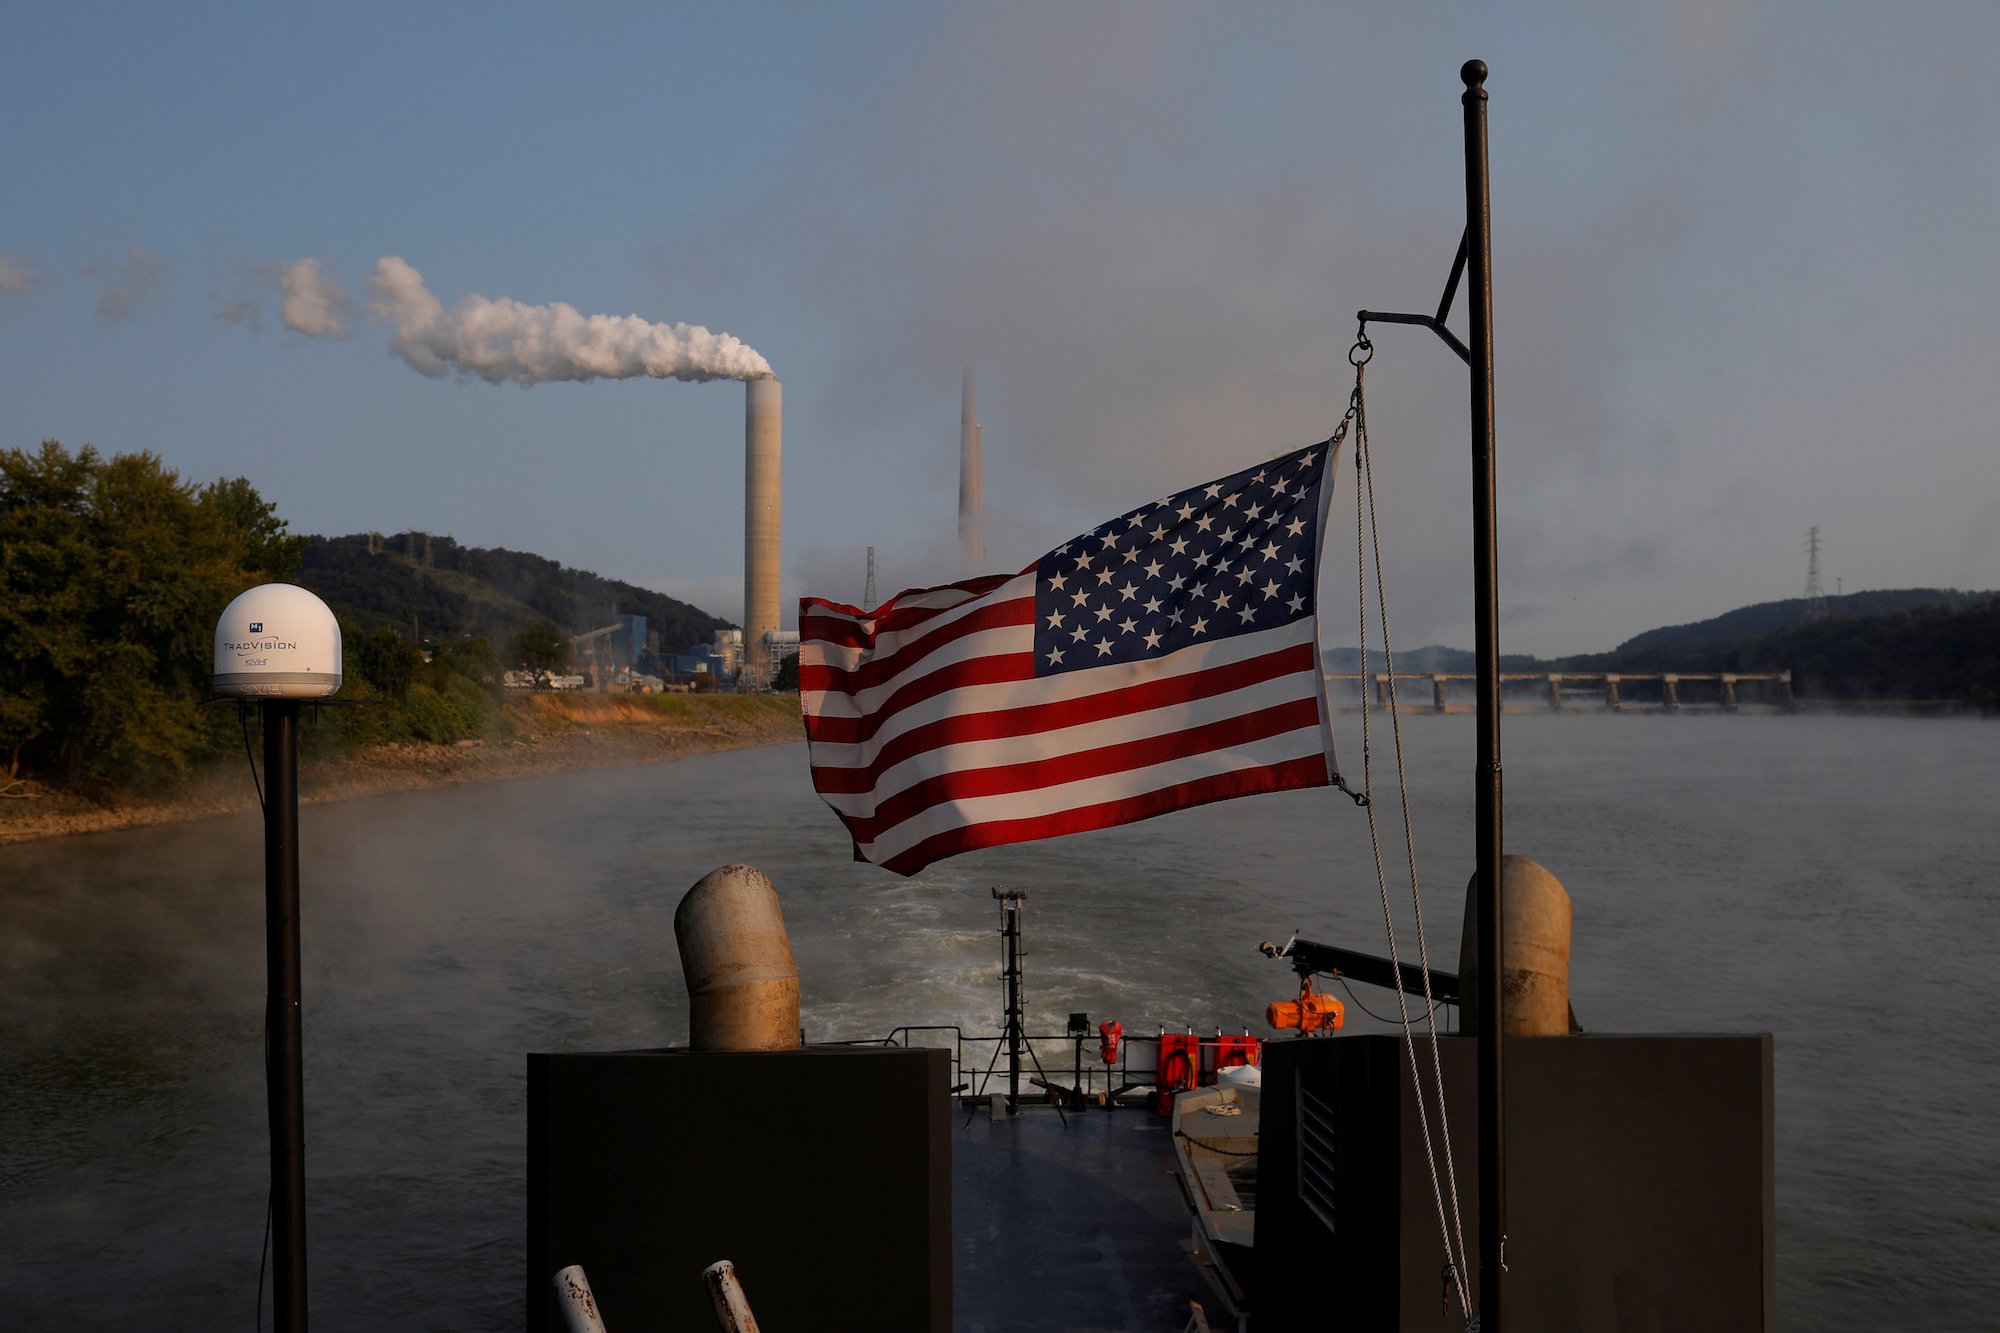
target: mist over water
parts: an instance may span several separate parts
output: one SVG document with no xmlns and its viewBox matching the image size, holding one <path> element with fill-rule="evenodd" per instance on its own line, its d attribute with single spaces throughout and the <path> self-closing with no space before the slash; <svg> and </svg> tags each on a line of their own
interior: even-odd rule
<svg viewBox="0 0 2000 1333">
<path fill-rule="evenodd" d="M 301 813 L 310 1285 L 316 1329 L 514 1329 L 522 1326 L 526 1053 L 683 1043 L 687 1009 L 670 923 L 679 896 L 705 871 L 737 859 L 760 865 L 779 885 L 800 966 L 809 1039 L 875 1037 L 904 1022 L 998 1027 L 999 918 L 989 886 L 1024 888 L 1030 1030 L 1056 1032 L 1073 1009 L 1147 1033 L 1159 1025 L 1252 1029 L 1292 976 L 1254 947 L 1293 931 L 1379 953 L 1383 926 L 1364 820 L 1343 797 L 1315 791 L 1232 802 L 1103 833 L 957 857 L 908 882 L 852 861 L 838 824 L 809 791 L 801 745 L 668 764 L 308 807 Z M 1576 904 L 1572 1000 L 1587 1029 L 1776 1032 L 1779 1310 L 1784 1327 L 1984 1328 L 2000 1290 L 1989 1256 L 2000 1218 L 2000 1068 L 1982 1017 L 2000 1001 L 2000 939 L 1988 885 L 2000 858 L 2000 725 L 1955 720 L 1583 716 L 1506 719 L 1507 846 L 1554 869 Z M 0 962 L 9 984 L 0 1051 L 0 1323 L 21 1327 L 217 1327 L 251 1318 L 268 1181 L 260 1048 L 264 997 L 261 824 L 246 817 L 0 848 Z M 1472 842 L 1472 719 L 1457 716 L 1404 718 L 1432 960 L 1453 968 Z M 1396 832 L 1389 728 L 1375 720 L 1373 764 L 1385 836 Z M 1357 778 L 1362 758 L 1352 715 L 1338 719 L 1344 771 Z M 1398 940 L 1415 953 L 1407 892 L 1399 888 Z M 1375 1027 L 1350 1003 L 1350 1027 Z"/>
</svg>

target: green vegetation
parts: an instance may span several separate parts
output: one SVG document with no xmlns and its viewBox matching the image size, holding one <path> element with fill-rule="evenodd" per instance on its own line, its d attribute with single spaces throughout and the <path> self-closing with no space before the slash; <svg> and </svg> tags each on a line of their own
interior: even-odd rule
<svg viewBox="0 0 2000 1333">
<path fill-rule="evenodd" d="M 208 707 L 214 623 L 231 598 L 260 582 L 295 581 L 317 592 L 340 617 L 345 653 L 344 705 L 319 712 L 301 736 L 309 754 L 323 757 L 390 742 L 449 744 L 514 738 L 526 713 L 502 698 L 502 678 L 508 666 L 525 665 L 544 681 L 568 668 L 570 632 L 644 614 L 665 651 L 684 651 L 727 623 L 673 599 L 525 553 L 461 547 L 449 537 L 296 537 L 246 478 L 187 483 L 149 452 L 104 458 L 89 446 L 74 454 L 50 441 L 36 451 L 0 450 L 0 791 L 28 782 L 96 802 L 169 789 L 218 756 L 236 762 L 245 740 L 234 708 Z M 700 731 L 751 723 L 771 701 L 709 699 L 698 712 L 686 697 L 660 697 L 640 709 Z M 429 657 L 411 644 L 420 629 Z"/>
<path fill-rule="evenodd" d="M 74 454 L 52 440 L 36 451 L 0 450 L 0 761 L 8 785 L 26 779 L 95 799 L 168 787 L 217 754 L 233 755 L 244 741 L 232 709 L 200 707 L 210 691 L 214 624 L 230 599 L 258 583 L 297 579 L 308 538 L 294 536 L 246 479 L 186 482 L 149 452 L 104 458 L 89 446 Z M 440 647 L 429 663 L 395 631 L 356 624 L 350 614 L 342 626 L 348 677 L 341 696 L 366 705 L 332 710 L 306 733 L 315 752 L 386 741 L 418 740 L 442 743 L 502 736 L 508 731 L 498 700 L 499 657 L 484 639 L 459 640 Z M 548 629 L 559 659 L 568 644 Z"/>
<path fill-rule="evenodd" d="M 350 625 L 342 627 L 347 671 L 340 696 L 361 704 L 329 710 L 312 741 L 316 753 L 362 745 L 415 741 L 443 744 L 506 737 L 510 729 L 498 701 L 499 677 L 494 650 L 483 640 L 466 641 L 435 650 L 429 663 L 393 630 L 379 629 L 363 634 Z"/>
<path fill-rule="evenodd" d="M 1793 672 L 1793 693 L 1800 701 L 1833 703 L 1922 702 L 2000 711 L 2000 593 L 1908 588 L 1827 598 L 1831 615 L 1806 624 L 1803 600 L 1754 605 L 1694 624 L 1660 628 L 1634 637 L 1611 652 L 1558 659 L 1529 669 L 1586 672 Z"/>
<path fill-rule="evenodd" d="M 507 550 L 464 547 L 449 537 L 413 532 L 384 537 L 365 535 L 307 539 L 300 570 L 300 580 L 365 629 L 386 628 L 419 633 L 425 641 L 478 638 L 505 645 L 526 629 L 555 625 L 574 632 L 605 626 L 621 614 L 645 615 L 663 653 L 685 653 L 730 624 L 663 594 L 560 565 L 541 556 Z"/>
<path fill-rule="evenodd" d="M 548 626 L 532 626 L 519 632 L 512 641 L 510 657 L 521 669 L 532 673 L 536 689 L 548 688 L 552 676 L 565 673 L 568 665 L 569 645 L 567 638 L 558 631 Z"/>
<path fill-rule="evenodd" d="M 1801 598 L 1745 606 L 1703 621 L 1651 630 L 1631 638 L 1608 654 L 1594 655 L 1590 660 L 1655 661 L 1663 654 L 1698 649 L 1738 647 L 1759 639 L 1786 636 L 1806 622 L 1806 605 Z M 1891 623 L 1895 617 L 1926 610 L 1960 611 L 1993 601 L 2000 593 L 1921 588 L 1862 592 L 1826 598 L 1830 618 L 1844 621 L 1879 620 Z"/>
<path fill-rule="evenodd" d="M 1961 595 L 1960 604 L 1927 604 L 1885 615 L 1839 615 L 1772 633 L 1732 639 L 1706 639 L 1634 649 L 1629 644 L 1613 653 L 1570 660 L 1564 668 L 1584 671 L 1637 670 L 1696 672 L 1756 672 L 1792 670 L 1794 695 L 1801 700 L 1855 702 L 1886 700 L 1947 702 L 2000 712 L 2000 601 Z"/>
<path fill-rule="evenodd" d="M 187 483 L 148 452 L 103 458 L 88 445 L 75 455 L 51 440 L 36 451 L 0 450 L 0 761 L 9 782 L 30 774 L 79 791 L 155 786 L 188 774 L 197 756 L 225 742 L 221 721 L 197 708 L 212 673 L 213 625 L 228 602 L 249 586 L 292 576 L 303 546 L 245 479 Z"/>
</svg>

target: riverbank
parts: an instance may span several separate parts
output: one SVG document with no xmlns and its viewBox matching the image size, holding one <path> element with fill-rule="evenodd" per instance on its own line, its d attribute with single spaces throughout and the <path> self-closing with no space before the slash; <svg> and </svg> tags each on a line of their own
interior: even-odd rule
<svg viewBox="0 0 2000 1333">
<path fill-rule="evenodd" d="M 300 799 L 309 804 L 408 790 L 539 777 L 564 772 L 657 763 L 711 752 L 800 740 L 803 735 L 796 696 L 656 695 L 544 693 L 509 697 L 503 704 L 509 738 L 444 745 L 409 743 L 374 746 L 341 755 L 301 755 Z M 244 761 L 208 770 L 172 793 L 105 804 L 27 784 L 0 802 L 0 844 L 209 818 L 255 808 L 257 797 Z"/>
</svg>

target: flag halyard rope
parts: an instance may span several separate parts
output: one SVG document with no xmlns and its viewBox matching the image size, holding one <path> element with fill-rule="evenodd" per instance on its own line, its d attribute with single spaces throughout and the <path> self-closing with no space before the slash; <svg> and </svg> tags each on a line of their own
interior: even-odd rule
<svg viewBox="0 0 2000 1333">
<path fill-rule="evenodd" d="M 1336 439 L 1352 426 L 1355 439 L 1356 483 L 1357 601 L 1360 645 L 1363 806 L 1366 813 L 1391 962 L 1399 974 L 1401 969 L 1386 869 L 1373 796 L 1367 642 L 1367 556 L 1372 545 L 1377 599 L 1383 638 L 1386 701 L 1390 717 L 1405 846 L 1431 1048 L 1431 1087 L 1427 1089 L 1418 1064 L 1414 1029 L 1405 990 L 1395 986 L 1403 1041 L 1413 1086 L 1446 1263 L 1444 1282 L 1448 1292 L 1455 1290 L 1463 1317 L 1472 1320 L 1464 1274 L 1469 1272 L 1438 1049 L 1438 1032 L 1411 819 L 1406 762 L 1399 721 L 1383 558 L 1373 487 L 1364 391 L 1365 371 L 1374 351 L 1365 335 L 1359 336 L 1348 357 L 1355 370 L 1355 384 Z M 1438 1134 L 1433 1138 L 1429 1109 L 1433 1094 L 1437 1105 Z M 1440 1179 L 1434 1142 L 1443 1140 L 1444 1178 Z M 1450 1200 L 1450 1219 L 1446 1215 L 1446 1195 Z"/>
</svg>

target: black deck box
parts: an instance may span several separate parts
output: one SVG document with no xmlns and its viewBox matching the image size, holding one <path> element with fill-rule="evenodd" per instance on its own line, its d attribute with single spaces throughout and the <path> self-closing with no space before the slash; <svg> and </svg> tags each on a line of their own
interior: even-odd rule
<svg viewBox="0 0 2000 1333">
<path fill-rule="evenodd" d="M 583 1266 L 608 1328 L 620 1333 L 716 1326 L 701 1270 L 721 1258 L 733 1262 L 760 1325 L 769 1329 L 875 1330 L 947 1333 L 951 1325 L 950 1152 L 946 1051 L 865 1047 L 810 1047 L 795 1051 L 715 1053 L 678 1050 L 528 1055 L 528 1330 L 562 1330 L 551 1282 L 552 1274 L 573 1263 Z"/>
<path fill-rule="evenodd" d="M 1585 1036 L 1508 1039 L 1505 1049 L 1508 1224 L 1506 1326 L 1583 1333 L 1593 1330 L 1771 1330 L 1776 1328 L 1772 1038 L 1764 1036 Z M 1460 1330 L 1462 1315 L 1444 1312 L 1441 1278 L 1445 1257 L 1406 1054 L 1396 1036 L 1350 1036 L 1271 1042 L 1265 1048 L 1255 1241 L 1259 1287 L 1253 1295 L 1253 1331 L 1288 1330 L 1331 1321 L 1356 1330 Z M 1439 1044 L 1467 1252 L 1475 1270 L 1479 1262 L 1475 1041 L 1445 1036 Z M 1431 1078 L 1431 1045 L 1422 1039 L 1416 1054 L 1427 1087 Z"/>
</svg>

